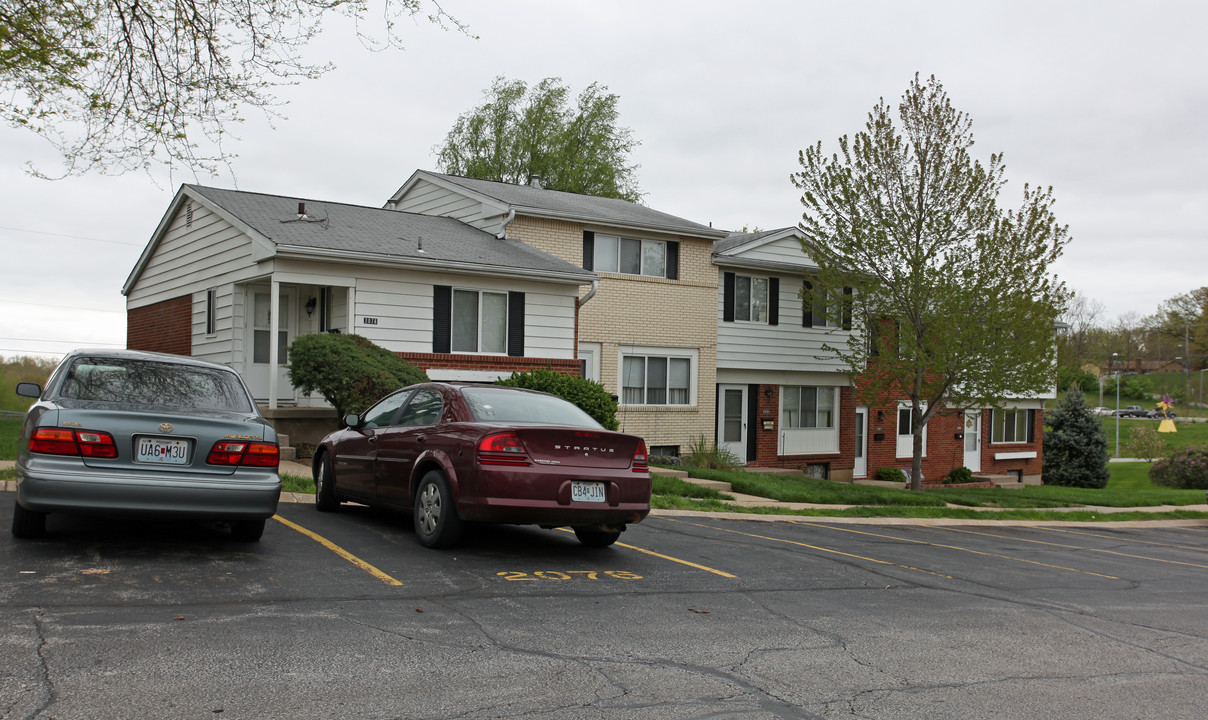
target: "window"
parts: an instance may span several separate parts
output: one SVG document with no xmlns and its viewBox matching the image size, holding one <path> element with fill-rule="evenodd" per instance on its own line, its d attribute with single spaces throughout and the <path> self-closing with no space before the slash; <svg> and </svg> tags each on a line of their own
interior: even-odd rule
<svg viewBox="0 0 1208 720">
<path fill-rule="evenodd" d="M 781 426 L 787 428 L 835 428 L 835 412 L 837 396 L 837 389 L 833 387 L 783 386 L 781 390 Z"/>
<path fill-rule="evenodd" d="M 318 303 L 319 327 L 319 332 L 328 332 L 333 329 L 332 320 L 333 288 L 329 287 L 320 288 Z"/>
<path fill-rule="evenodd" d="M 805 281 L 802 292 L 803 306 L 803 326 L 821 328 L 841 328 L 846 330 L 851 328 L 851 288 L 845 287 L 840 291 L 817 288 L 809 281 Z"/>
<path fill-rule="evenodd" d="M 622 361 L 622 405 L 689 405 L 691 398 L 690 390 L 692 359 L 688 357 L 649 355 L 624 355 Z"/>
<path fill-rule="evenodd" d="M 1029 410 L 993 410 L 992 415 L 992 443 L 1024 443 L 1032 441 L 1033 431 L 1033 413 Z"/>
<path fill-rule="evenodd" d="M 896 457 L 901 458 L 913 457 L 913 426 L 910 404 L 903 402 L 898 405 Z M 923 457 L 927 455 L 927 427 L 925 423 L 922 428 Z M 927 407 L 924 405 L 920 408 L 925 412 Z"/>
<path fill-rule="evenodd" d="M 452 352 L 506 353 L 507 349 L 507 321 L 508 295 L 504 293 L 457 289 L 452 292 Z"/>
<path fill-rule="evenodd" d="M 634 239 L 603 235 L 595 235 L 594 244 L 593 269 L 597 271 L 656 277 L 667 277 L 667 243 L 660 241 Z"/>
<path fill-rule="evenodd" d="M 205 332 L 207 336 L 216 334 L 216 289 L 210 289 L 206 291 L 205 324 Z"/>
<path fill-rule="evenodd" d="M 391 425 L 399 410 L 412 393 L 408 391 L 398 393 L 388 396 L 366 411 L 362 416 L 362 427 L 368 429 L 387 426 Z"/>
<path fill-rule="evenodd" d="M 253 363 L 268 364 L 270 355 L 270 344 L 273 340 L 273 325 L 271 315 L 271 294 L 267 292 L 255 292 L 253 298 Z M 279 365 L 288 365 L 289 334 L 287 319 L 289 315 L 289 302 L 290 296 L 283 292 L 279 298 L 280 317 L 277 323 L 278 328 L 276 334 Z"/>
<path fill-rule="evenodd" d="M 443 399 L 440 394 L 432 390 L 421 389 L 416 391 L 413 397 L 401 414 L 396 424 L 400 426 L 415 427 L 430 426 L 436 424 L 440 418 L 443 407 Z"/>
<path fill-rule="evenodd" d="M 757 278 L 738 275 L 735 279 L 735 319 L 742 321 L 753 321 L 763 323 L 768 322 L 768 278 Z"/>
</svg>

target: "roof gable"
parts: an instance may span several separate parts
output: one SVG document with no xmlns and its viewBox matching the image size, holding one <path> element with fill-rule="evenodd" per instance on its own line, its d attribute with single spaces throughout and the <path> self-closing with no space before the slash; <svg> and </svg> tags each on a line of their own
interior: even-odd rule
<svg viewBox="0 0 1208 720">
<path fill-rule="evenodd" d="M 806 237 L 797 226 L 750 233 L 730 233 L 725 239 L 714 242 L 713 258 L 714 264 L 759 269 L 799 271 L 818 267 L 813 259 L 802 250 L 802 242 Z"/>
<path fill-rule="evenodd" d="M 452 191 L 464 194 L 486 204 L 529 216 L 576 221 L 639 230 L 646 230 L 716 240 L 724 238 L 727 233 L 679 217 L 624 200 L 592 196 L 548 189 L 533 185 L 522 185 L 456 176 L 419 170 L 391 197 L 386 207 L 391 207 L 405 196 L 419 181 L 426 180 Z"/>
</svg>

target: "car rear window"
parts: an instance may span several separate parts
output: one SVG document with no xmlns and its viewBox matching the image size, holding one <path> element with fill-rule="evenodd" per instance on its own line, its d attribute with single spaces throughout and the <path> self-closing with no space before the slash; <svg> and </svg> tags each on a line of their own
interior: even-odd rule
<svg viewBox="0 0 1208 720">
<path fill-rule="evenodd" d="M 250 401 L 239 378 L 233 372 L 189 365 L 122 358 L 82 357 L 72 363 L 61 385 L 59 397 L 98 402 L 247 412 L 251 410 Z"/>
<path fill-rule="evenodd" d="M 488 387 L 476 388 L 467 387 L 460 390 L 476 421 L 484 422 L 496 422 L 581 427 L 602 429 L 601 425 L 585 412 L 570 402 L 554 396 L 542 394 Z"/>
</svg>

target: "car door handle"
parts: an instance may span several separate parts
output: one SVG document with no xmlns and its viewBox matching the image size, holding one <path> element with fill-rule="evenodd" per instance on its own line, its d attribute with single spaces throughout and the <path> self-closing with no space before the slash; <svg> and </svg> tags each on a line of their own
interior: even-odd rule
<svg viewBox="0 0 1208 720">
<path fill-rule="evenodd" d="M 367 440 L 370 444 L 376 443 L 379 437 L 375 434 L 368 437 Z"/>
<path fill-rule="evenodd" d="M 423 444 L 425 441 L 425 436 L 423 435 L 419 435 L 415 436 L 415 442 L 419 444 Z"/>
</svg>

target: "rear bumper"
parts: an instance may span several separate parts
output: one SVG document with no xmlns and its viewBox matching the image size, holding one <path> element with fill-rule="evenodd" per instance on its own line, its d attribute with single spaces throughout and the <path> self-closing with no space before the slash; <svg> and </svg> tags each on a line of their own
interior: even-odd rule
<svg viewBox="0 0 1208 720">
<path fill-rule="evenodd" d="M 639 522 L 650 513 L 649 503 L 622 503 L 614 506 L 600 503 L 586 503 L 574 502 L 568 505 L 545 501 L 487 498 L 481 498 L 471 502 L 458 504 L 459 515 L 466 521 L 503 523 L 508 524 L 531 524 L 554 527 L 570 526 L 630 524 Z"/>
<path fill-rule="evenodd" d="M 27 465 L 17 463 L 17 502 L 26 509 L 38 512 L 62 512 L 109 515 L 151 515 L 164 517 L 249 519 L 271 517 L 276 511 L 281 489 L 280 477 L 275 470 L 255 469 L 241 470 L 232 475 L 209 476 L 106 473 L 83 467 L 82 463 L 62 460 L 38 458 Z"/>
</svg>

